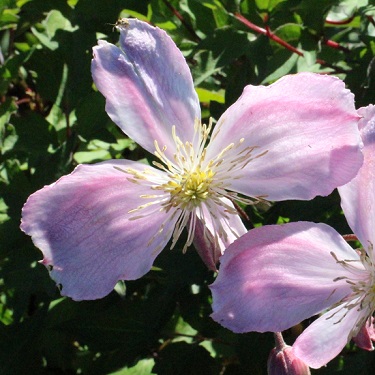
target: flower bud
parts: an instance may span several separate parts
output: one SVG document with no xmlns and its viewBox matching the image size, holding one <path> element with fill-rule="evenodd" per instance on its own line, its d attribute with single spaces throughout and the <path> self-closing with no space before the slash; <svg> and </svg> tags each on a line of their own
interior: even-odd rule
<svg viewBox="0 0 375 375">
<path fill-rule="evenodd" d="M 371 341 L 375 341 L 375 337 L 374 318 L 372 317 L 371 316 L 361 328 L 356 336 L 352 338 L 356 345 L 362 349 L 370 351 L 374 351 L 374 347 Z"/>
<path fill-rule="evenodd" d="M 285 344 L 282 337 L 281 333 L 275 333 L 276 346 L 271 352 L 268 359 L 267 366 L 268 375 L 311 375 L 310 370 L 308 366 L 300 359 L 294 355 L 292 347 Z"/>
</svg>

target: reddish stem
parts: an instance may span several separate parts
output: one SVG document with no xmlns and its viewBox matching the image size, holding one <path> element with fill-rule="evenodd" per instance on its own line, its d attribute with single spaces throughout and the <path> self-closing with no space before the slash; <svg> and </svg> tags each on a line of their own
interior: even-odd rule
<svg viewBox="0 0 375 375">
<path fill-rule="evenodd" d="M 271 39 L 272 40 L 286 48 L 294 53 L 298 54 L 299 56 L 303 56 L 303 52 L 299 50 L 285 41 L 280 38 L 273 33 L 272 33 L 268 27 L 265 29 L 258 26 L 254 24 L 239 13 L 234 14 L 235 18 L 245 25 L 258 33 L 265 35 Z"/>
<path fill-rule="evenodd" d="M 349 52 L 349 49 L 332 40 L 323 39 L 323 43 L 327 45 L 329 47 L 341 50 L 345 52 Z"/>
<path fill-rule="evenodd" d="M 17 106 L 18 105 L 26 103 L 30 103 L 31 99 L 29 98 L 23 98 L 16 101 Z"/>
<path fill-rule="evenodd" d="M 265 35 L 267 34 L 266 30 L 254 24 L 239 13 L 235 13 L 234 16 L 241 22 L 247 26 L 251 29 L 257 32 Z"/>
<path fill-rule="evenodd" d="M 352 234 L 349 234 L 341 236 L 343 237 L 345 241 L 350 242 L 354 241 L 358 241 L 358 239 L 356 235 Z"/>
<path fill-rule="evenodd" d="M 245 25 L 258 33 L 265 35 L 272 40 L 286 48 L 294 53 L 298 54 L 299 56 L 303 56 L 303 52 L 288 43 L 280 38 L 270 31 L 269 27 L 262 28 L 254 24 L 239 13 L 234 14 L 235 18 Z M 347 71 L 330 64 L 323 60 L 317 58 L 316 62 L 321 65 L 328 67 L 332 69 L 338 73 L 347 73 Z M 347 50 L 346 48 L 333 41 L 328 40 L 324 42 L 331 47 L 343 49 Z"/>
<path fill-rule="evenodd" d="M 355 15 L 352 15 L 352 16 L 344 20 L 336 21 L 326 19 L 325 22 L 326 23 L 332 25 L 344 25 L 348 24 L 353 21 L 353 20 L 355 17 Z"/>
</svg>

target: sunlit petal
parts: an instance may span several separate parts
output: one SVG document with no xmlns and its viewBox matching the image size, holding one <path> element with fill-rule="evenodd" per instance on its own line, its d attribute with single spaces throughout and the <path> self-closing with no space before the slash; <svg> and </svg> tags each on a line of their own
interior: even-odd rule
<svg viewBox="0 0 375 375">
<path fill-rule="evenodd" d="M 350 181 L 356 174 L 362 163 L 362 155 L 360 151 L 360 138 L 357 125 L 359 118 L 355 110 L 353 94 L 345 88 L 344 82 L 335 77 L 306 73 L 286 76 L 269 86 L 247 86 L 242 95 L 220 118 L 214 130 L 207 154 L 207 160 L 212 158 L 230 143 L 236 144 L 243 137 L 243 147 L 253 148 L 250 162 L 242 170 L 239 178 L 232 180 L 232 189 L 248 196 L 264 196 L 269 200 L 300 199 L 310 199 L 318 195 L 328 195 L 333 189 Z"/>
<path fill-rule="evenodd" d="M 362 313 L 355 308 L 348 310 L 340 305 L 324 314 L 307 328 L 297 339 L 293 346 L 293 350 L 296 356 L 300 358 L 311 368 L 319 368 L 325 365 L 339 354 L 351 338 L 351 333 L 353 329 L 353 325 L 359 318 Z"/>
<path fill-rule="evenodd" d="M 338 258 L 359 260 L 358 256 L 336 231 L 326 225 L 303 222 L 274 226 L 265 226 L 250 231 L 232 244 L 224 253 L 220 260 L 221 264 L 218 277 L 211 286 L 213 298 L 213 319 L 234 332 L 265 331 L 282 331 L 319 312 L 337 302 L 351 292 L 350 286 L 343 280 L 338 278 L 352 275 L 338 264 L 330 252 L 334 252 Z M 358 269 L 360 273 L 363 269 L 362 264 L 358 261 Z"/>
<path fill-rule="evenodd" d="M 339 188 L 339 192 L 341 197 L 341 203 L 347 220 L 350 226 L 361 242 L 364 248 L 369 248 L 370 242 L 373 246 L 375 243 L 375 106 L 372 105 L 358 110 L 358 112 L 363 117 L 360 121 L 359 126 L 364 145 L 363 151 L 364 157 L 364 162 L 356 177 L 347 184 Z M 373 256 L 373 262 L 375 259 Z"/>
<path fill-rule="evenodd" d="M 114 168 L 144 169 L 144 165 L 135 162 L 114 160 L 94 165 L 80 165 L 69 175 L 63 177 L 54 184 L 47 186 L 30 196 L 23 209 L 23 217 L 21 227 L 27 234 L 31 235 L 35 245 L 41 249 L 44 255 L 42 263 L 48 267 L 52 266 L 51 276 L 62 288 L 62 294 L 77 300 L 101 298 L 111 291 L 118 280 L 123 279 L 129 280 L 138 278 L 149 271 L 155 258 L 168 242 L 175 221 L 171 219 L 171 213 L 160 212 L 159 207 L 150 206 L 147 217 L 132 220 L 136 213 L 127 213 L 148 201 L 140 196 L 154 194 L 148 185 L 139 185 L 128 181 L 129 174 Z M 164 228 L 160 225 L 165 222 Z M 157 233 L 162 229 L 162 233 Z"/>
<path fill-rule="evenodd" d="M 94 47 L 94 57 L 92 63 L 92 73 L 94 81 L 99 90 L 106 98 L 106 110 L 111 118 L 128 136 L 132 138 L 144 148 L 153 153 L 155 149 L 154 144 L 155 139 L 161 147 L 167 146 L 166 154 L 171 155 L 176 150 L 172 138 L 171 126 L 176 126 L 177 134 L 185 140 L 191 141 L 194 133 L 194 123 L 196 119 L 200 119 L 200 107 L 198 98 L 194 88 L 191 74 L 183 56 L 170 37 L 162 30 L 135 19 L 128 19 L 129 26 L 121 28 L 120 47 L 115 46 L 105 41 L 99 41 L 98 46 Z"/>
<path fill-rule="evenodd" d="M 216 270 L 217 265 L 219 258 L 224 252 L 227 247 L 239 237 L 247 232 L 246 228 L 238 214 L 229 213 L 227 212 L 228 208 L 234 210 L 232 202 L 225 198 L 221 198 L 222 206 L 213 205 L 212 210 L 214 207 L 216 212 L 212 214 L 207 206 L 203 204 L 202 211 L 197 221 L 194 240 L 194 244 L 199 254 L 204 262 L 211 270 Z M 214 237 L 214 233 L 222 233 L 222 235 L 216 239 Z"/>
</svg>

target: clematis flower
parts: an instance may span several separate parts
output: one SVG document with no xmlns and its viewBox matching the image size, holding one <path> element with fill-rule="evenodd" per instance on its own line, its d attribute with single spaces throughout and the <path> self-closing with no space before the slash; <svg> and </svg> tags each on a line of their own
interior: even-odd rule
<svg viewBox="0 0 375 375">
<path fill-rule="evenodd" d="M 293 346 L 293 354 L 312 368 L 319 368 L 338 355 L 352 337 L 361 347 L 368 350 L 374 350 L 370 340 L 374 339 L 373 316 L 375 308 L 375 257 L 374 252 L 375 230 L 375 106 L 370 106 L 357 111 L 362 117 L 358 125 L 364 144 L 364 163 L 356 177 L 349 183 L 339 188 L 344 213 L 351 228 L 364 248 L 355 250 L 332 228 L 324 224 L 317 224 L 306 222 L 289 223 L 281 226 L 266 226 L 252 230 L 231 245 L 220 259 L 221 264 L 219 275 L 211 287 L 213 295 L 213 319 L 235 332 L 260 331 L 282 331 L 318 313 L 325 312 L 299 336 Z"/>
<path fill-rule="evenodd" d="M 41 262 L 50 269 L 50 275 L 62 288 L 61 293 L 76 300 L 100 298 L 109 293 L 119 279 L 137 279 L 149 271 L 155 258 L 171 239 L 174 247 L 185 227 L 188 233 L 185 248 L 194 243 L 203 260 L 212 270 L 226 247 L 246 231 L 235 209 L 232 200 L 248 203 L 260 200 L 310 199 L 317 195 L 327 195 L 336 187 L 353 179 L 363 161 L 357 125 L 359 118 L 355 110 L 353 96 L 337 78 L 306 73 L 286 77 L 267 87 L 247 86 L 241 97 L 219 119 L 211 135 L 212 121 L 207 125 L 201 123 L 200 105 L 185 58 L 164 31 L 137 20 L 131 19 L 116 25 L 120 31 L 120 47 L 101 40 L 94 49 L 92 73 L 95 84 L 106 99 L 106 111 L 114 122 L 130 137 L 157 158 L 153 166 L 127 160 L 113 160 L 91 165 L 79 165 L 73 172 L 30 196 L 23 209 L 22 230 L 29 234 L 45 256 Z"/>
</svg>

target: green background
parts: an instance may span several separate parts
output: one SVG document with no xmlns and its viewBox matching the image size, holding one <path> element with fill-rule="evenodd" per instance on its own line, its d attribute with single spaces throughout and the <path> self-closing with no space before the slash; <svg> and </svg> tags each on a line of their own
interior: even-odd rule
<svg viewBox="0 0 375 375">
<path fill-rule="evenodd" d="M 375 7 L 368 1 L 300 0 L 183 0 L 0 0 L 0 292 L 0 374 L 206 374 L 266 374 L 267 356 L 274 345 L 272 334 L 234 334 L 209 319 L 211 298 L 208 287 L 215 275 L 207 270 L 193 248 L 183 255 L 180 247 L 162 252 L 151 271 L 140 280 L 118 284 L 113 292 L 100 301 L 76 302 L 60 296 L 45 267 L 37 263 L 42 254 L 19 229 L 21 207 L 30 194 L 71 171 L 78 164 L 120 158 L 152 160 L 150 156 L 124 135 L 111 121 L 104 110 L 104 98 L 94 88 L 90 72 L 91 50 L 98 38 L 117 43 L 119 32 L 112 26 L 120 17 L 136 17 L 165 29 L 183 52 L 192 72 L 206 122 L 211 115 L 215 120 L 239 97 L 245 85 L 269 84 L 286 74 L 307 71 L 332 74 L 342 78 L 355 95 L 357 108 L 375 102 Z M 248 227 L 302 220 L 328 223 L 344 235 L 350 232 L 340 208 L 338 195 L 335 191 L 330 196 L 307 202 L 292 201 L 246 207 Z M 325 368 L 311 372 L 318 374 L 374 374 L 375 354 L 360 350 L 351 342 L 339 356 Z M 285 340 L 291 344 L 308 321 L 285 332 Z"/>
</svg>

